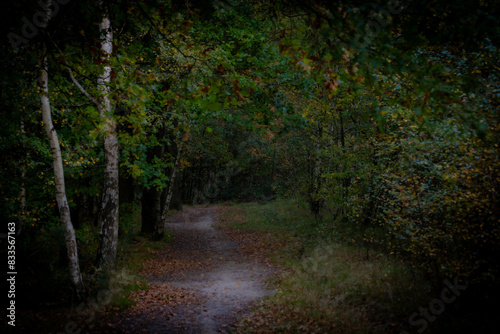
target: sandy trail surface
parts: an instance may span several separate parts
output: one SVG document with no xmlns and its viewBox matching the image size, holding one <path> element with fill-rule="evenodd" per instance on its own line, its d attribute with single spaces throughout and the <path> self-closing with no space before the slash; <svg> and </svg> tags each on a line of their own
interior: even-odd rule
<svg viewBox="0 0 500 334">
<path fill-rule="evenodd" d="M 174 233 L 174 240 L 163 249 L 155 253 L 150 260 L 145 262 L 142 274 L 149 281 L 149 289 L 136 292 L 134 298 L 138 303 L 124 314 L 118 315 L 106 320 L 106 332 L 121 333 L 222 333 L 230 331 L 233 327 L 233 322 L 249 311 L 249 305 L 269 295 L 273 292 L 264 282 L 272 275 L 273 269 L 242 251 L 239 243 L 232 240 L 228 234 L 220 231 L 216 227 L 216 217 L 219 207 L 193 207 L 173 215 L 169 219 L 166 228 Z"/>
</svg>

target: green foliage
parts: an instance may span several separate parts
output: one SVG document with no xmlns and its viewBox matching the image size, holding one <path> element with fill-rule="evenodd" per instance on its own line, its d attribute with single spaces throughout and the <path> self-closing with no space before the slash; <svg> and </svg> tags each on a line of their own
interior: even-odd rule
<svg viewBox="0 0 500 334">
<path fill-rule="evenodd" d="M 140 215 L 141 209 L 139 203 L 135 202 L 130 203 L 124 203 L 120 205 L 120 227 L 119 231 L 121 234 L 122 239 L 124 244 L 130 244 L 136 234 L 140 232 L 140 225 L 139 227 Z"/>
<path fill-rule="evenodd" d="M 409 269 L 379 253 L 370 260 L 366 259 L 365 252 L 359 248 L 332 242 L 332 226 L 320 224 L 316 226 L 304 202 L 292 200 L 278 201 L 265 205 L 245 204 L 237 207 L 243 208 L 246 218 L 243 224 L 239 223 L 235 224 L 236 228 L 270 235 L 284 244 L 280 249 L 271 248 L 275 253 L 270 255 L 280 266 L 284 266 L 284 272 L 275 283 L 277 293 L 256 307 L 253 314 L 244 319 L 240 324 L 240 332 L 250 333 L 265 332 L 289 332 L 293 333 L 317 331 L 322 332 L 343 331 L 341 332 L 365 331 L 385 333 L 401 326 L 404 319 L 425 298 L 430 289 L 420 278 L 416 281 Z"/>
<path fill-rule="evenodd" d="M 118 128 L 120 174 L 134 180 L 133 198 L 153 189 L 160 193 L 172 186 L 185 203 L 227 200 L 268 203 L 250 206 L 254 212 L 248 227 L 297 237 L 308 246 L 325 237 L 395 256 L 436 279 L 459 275 L 478 285 L 496 285 L 498 278 L 499 225 L 498 195 L 500 169 L 498 153 L 499 57 L 498 3 L 493 1 L 405 1 L 401 8 L 391 2 L 378 0 L 357 2 L 318 1 L 182 2 L 162 1 L 115 1 L 107 7 L 113 21 L 114 44 L 113 57 L 103 63 L 99 50 L 98 8 L 85 2 L 70 2 L 52 19 L 51 24 L 16 51 L 4 43 L 0 63 L 0 102 L 3 123 L 0 132 L 0 220 L 17 222 L 23 260 L 33 259 L 28 268 L 47 288 L 46 298 L 67 278 L 61 269 L 66 266 L 57 210 L 50 148 L 41 121 L 38 78 L 42 41 L 48 46 L 50 98 L 54 123 L 61 143 L 67 193 L 84 275 L 92 275 L 97 246 L 105 164 L 102 143 L 107 126 L 97 107 L 69 79 L 68 69 L 92 97 L 100 99 L 97 77 L 108 64 L 113 70 L 109 86 Z M 327 290 L 342 287 L 355 292 L 355 287 L 341 277 L 349 267 L 345 260 L 336 275 L 329 259 L 331 246 L 322 244 L 297 266 L 298 283 L 290 281 L 290 289 L 309 291 L 308 280 Z M 141 207 L 136 203 L 124 203 L 120 209 L 120 249 L 124 257 L 135 257 L 125 250 L 136 241 Z M 18 19 L 33 11 L 33 2 L 21 1 L 7 5 L 3 37 L 20 27 Z M 170 183 L 176 155 L 181 143 L 184 147 L 179 166 L 178 185 Z M 36 282 L 22 282 L 27 292 L 37 290 Z M 315 295 L 313 300 L 333 306 L 332 302 Z M 297 207 L 287 206 L 297 198 L 303 199 Z M 307 205 L 314 215 L 304 219 Z M 377 24 L 379 29 L 371 33 L 365 29 Z M 310 315 L 319 322 L 324 315 Z M 365 298 L 386 298 L 376 294 Z M 71 295 L 65 288 L 64 298 Z"/>
<path fill-rule="evenodd" d="M 278 235 L 298 235 L 305 237 L 315 235 L 315 231 L 312 223 L 313 219 L 307 215 L 307 210 L 304 203 L 301 201 L 293 199 L 285 200 L 281 199 L 264 204 L 258 204 L 252 203 L 239 205 L 245 209 L 245 214 L 247 218 L 247 222 L 237 228 L 255 230 L 264 233 L 272 233 Z"/>
<path fill-rule="evenodd" d="M 386 253 L 384 249 L 379 247 L 366 248 L 360 244 L 349 245 L 335 234 L 347 232 L 342 225 L 329 226 L 313 225 L 314 220 L 304 203 L 293 201 L 277 201 L 266 205 L 248 204 L 233 206 L 229 210 L 244 210 L 245 219 L 234 223 L 234 227 L 251 232 L 264 233 L 270 241 L 266 256 L 272 258 L 284 271 L 273 283 L 277 293 L 255 306 L 252 313 L 244 317 L 238 324 L 238 333 L 269 333 L 282 332 L 291 333 L 314 332 L 367 332 L 384 333 L 416 330 L 415 325 L 409 322 L 409 316 L 438 297 L 445 286 L 442 281 L 437 284 L 424 271 L 413 268 L 411 263 Z M 447 304 L 446 311 L 429 324 L 429 331 L 434 333 L 451 333 L 461 330 L 485 329 L 492 324 L 481 312 L 491 315 L 494 311 L 485 305 L 477 312 L 478 305 L 484 303 L 483 290 L 474 290 L 472 283 L 460 298 L 463 303 Z M 495 294 L 491 286 L 487 295 Z M 277 243 L 282 243 L 281 247 L 272 247 Z"/>
<path fill-rule="evenodd" d="M 490 255 L 498 251 L 498 226 L 494 190 L 498 181 L 498 151 L 495 146 L 460 131 L 454 118 L 435 122 L 435 132 L 430 134 L 407 122 L 408 115 L 394 113 L 387 122 L 392 129 L 388 134 L 374 142 L 380 175 L 375 176 L 370 193 L 353 198 L 353 210 L 350 217 L 352 222 L 362 226 L 367 221 L 382 228 L 386 234 L 386 238 L 375 240 L 373 236 L 365 235 L 370 241 L 385 245 L 392 252 L 398 253 L 437 277 L 458 275 L 475 280 L 493 280 L 497 275 L 498 266 L 495 258 Z"/>
</svg>

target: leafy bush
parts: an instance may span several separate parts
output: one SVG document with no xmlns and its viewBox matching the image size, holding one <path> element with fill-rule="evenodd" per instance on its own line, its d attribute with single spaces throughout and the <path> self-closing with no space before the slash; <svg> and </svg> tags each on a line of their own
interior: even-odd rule
<svg viewBox="0 0 500 334">
<path fill-rule="evenodd" d="M 432 133 L 422 130 L 408 122 L 407 114 L 395 114 L 390 121 L 391 132 L 379 136 L 372 142 L 378 162 L 377 171 L 367 194 L 358 194 L 352 198 L 350 220 L 359 226 L 366 241 L 383 245 L 391 252 L 401 255 L 437 278 L 450 277 L 458 275 L 476 282 L 491 281 L 498 275 L 499 262 L 495 254 L 499 253 L 500 228 L 496 190 L 499 185 L 500 166 L 497 146 L 487 140 L 481 140 L 471 134 L 459 129 L 454 119 L 435 121 L 436 127 Z M 374 232 L 381 229 L 385 234 Z"/>
</svg>

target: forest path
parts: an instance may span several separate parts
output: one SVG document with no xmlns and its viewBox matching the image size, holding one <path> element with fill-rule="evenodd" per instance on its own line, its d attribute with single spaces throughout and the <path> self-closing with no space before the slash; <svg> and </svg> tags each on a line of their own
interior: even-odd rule
<svg viewBox="0 0 500 334">
<path fill-rule="evenodd" d="M 227 232 L 222 232 L 215 227 L 219 207 L 191 207 L 169 217 L 166 229 L 174 233 L 174 241 L 155 254 L 151 259 L 145 262 L 142 274 L 149 281 L 149 289 L 135 292 L 136 305 L 124 315 L 117 316 L 105 325 L 111 332 L 134 333 L 222 333 L 230 331 L 233 322 L 244 314 L 250 304 L 272 293 L 265 285 L 265 281 L 272 275 L 274 269 L 242 251 L 240 242 L 235 241 Z"/>
</svg>

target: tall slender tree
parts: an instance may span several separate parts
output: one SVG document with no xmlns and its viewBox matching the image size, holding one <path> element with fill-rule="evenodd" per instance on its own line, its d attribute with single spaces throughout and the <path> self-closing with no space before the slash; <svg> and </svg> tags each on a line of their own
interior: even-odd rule
<svg viewBox="0 0 500 334">
<path fill-rule="evenodd" d="M 111 80 L 111 71 L 110 58 L 113 52 L 113 34 L 109 15 L 102 1 L 100 1 L 100 7 L 103 12 L 103 16 L 99 27 L 101 34 L 101 60 L 104 64 L 104 72 L 98 78 L 99 89 L 101 94 L 98 109 L 105 127 L 104 146 L 105 161 L 104 180 L 104 190 L 102 204 L 102 219 L 101 223 L 99 248 L 97 258 L 98 265 L 102 268 L 107 269 L 114 268 L 117 252 L 119 211 L 119 151 L 117 131 L 117 122 L 113 115 L 113 108 L 110 97 L 110 89 L 109 84 Z"/>
<path fill-rule="evenodd" d="M 44 129 L 49 139 L 52 155 L 54 174 L 54 181 L 56 189 L 56 198 L 62 226 L 64 233 L 71 280 L 76 290 L 78 299 L 83 299 L 85 295 L 85 288 L 80 270 L 75 232 L 71 219 L 69 207 L 66 192 L 63 164 L 60 145 L 57 133 L 52 121 L 50 100 L 49 95 L 49 69 L 46 44 L 44 41 L 43 53 L 40 69 L 39 81 L 41 88 L 40 97 Z M 51 17 L 51 0 L 49 0 L 46 8 L 46 18 L 42 28 L 46 28 Z"/>
</svg>

